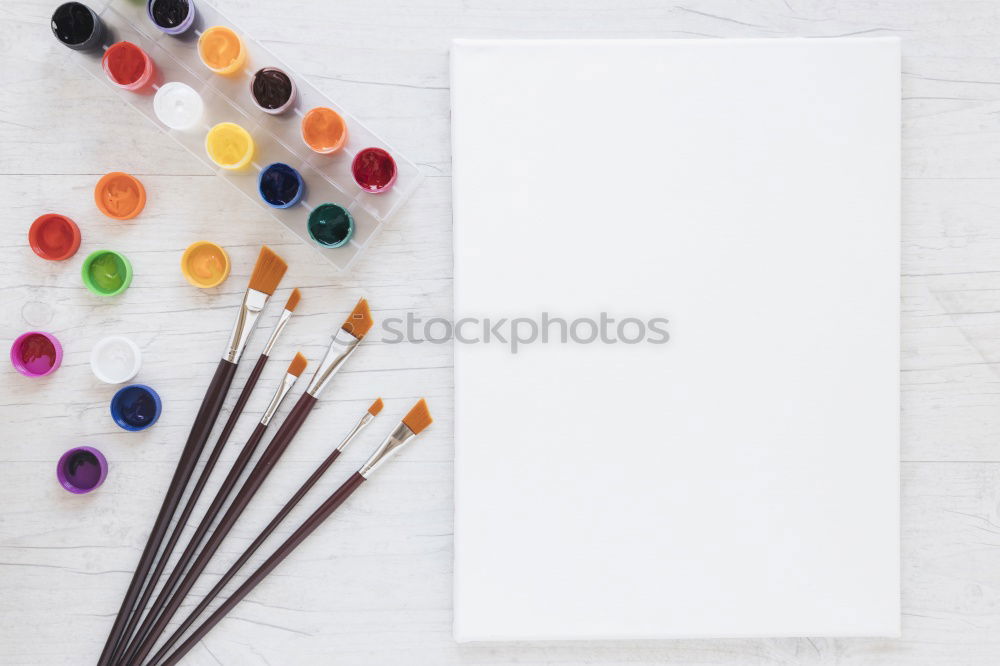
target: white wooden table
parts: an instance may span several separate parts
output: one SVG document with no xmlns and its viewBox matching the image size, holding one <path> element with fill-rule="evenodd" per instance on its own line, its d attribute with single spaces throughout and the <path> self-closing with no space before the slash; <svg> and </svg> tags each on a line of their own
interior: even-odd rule
<svg viewBox="0 0 1000 666">
<path fill-rule="evenodd" d="M 451 314 L 450 158 L 447 49 L 451 37 L 709 37 L 899 35 L 903 40 L 903 438 L 902 457 L 903 635 L 901 639 L 791 639 L 567 644 L 459 645 L 451 640 L 452 476 L 452 353 L 449 345 L 366 343 L 327 394 L 209 570 L 218 575 L 376 396 L 386 398 L 386 412 L 287 522 L 293 526 L 360 461 L 417 396 L 427 396 L 437 422 L 413 448 L 384 470 L 188 656 L 191 664 L 731 664 L 995 664 L 1000 662 L 1000 44 L 1000 3 L 944 0 L 723 0 L 674 4 L 623 0 L 479 0 L 219 2 L 227 14 L 420 165 L 428 179 L 349 275 L 335 275 L 314 253 L 71 62 L 46 25 L 56 0 L 11 0 L 0 7 L 0 192 L 0 301 L 4 344 L 29 328 L 54 331 L 66 346 L 63 367 L 47 380 L 28 380 L 5 364 L 0 392 L 0 662 L 8 665 L 94 663 L 152 523 L 195 410 L 222 347 L 258 247 L 267 242 L 291 262 L 279 300 L 292 285 L 302 287 L 304 299 L 247 412 L 259 414 L 284 366 L 297 349 L 315 361 L 357 297 L 368 296 L 377 317 Z M 114 426 L 107 409 L 114 387 L 97 383 L 87 364 L 91 346 L 110 331 L 128 335 L 142 347 L 145 362 L 138 380 L 156 387 L 164 401 L 164 416 L 149 432 L 127 433 Z M 101 173 L 124 170 L 143 179 L 150 198 L 142 216 L 124 224 L 103 218 L 92 203 L 92 190 Z M 72 216 L 84 232 L 80 252 L 66 263 L 43 262 L 26 246 L 26 228 L 37 215 L 50 210 Z M 101 301 L 84 290 L 78 272 L 84 255 L 101 246 L 123 251 L 136 267 L 133 285 L 119 298 Z M 79 444 L 96 445 L 111 461 L 107 483 L 89 496 L 71 496 L 55 483 L 54 465 L 62 451 Z M 198 291 L 183 281 L 178 264 L 184 246 L 203 237 L 224 244 L 234 261 L 233 276 L 216 290 Z M 248 416 L 239 426 L 221 465 L 231 460 L 255 421 Z M 253 359 L 264 339 L 261 333 L 248 350 Z M 279 308 L 274 305 L 261 325 L 267 329 Z M 208 575 L 195 590 L 206 591 L 214 579 Z"/>
</svg>

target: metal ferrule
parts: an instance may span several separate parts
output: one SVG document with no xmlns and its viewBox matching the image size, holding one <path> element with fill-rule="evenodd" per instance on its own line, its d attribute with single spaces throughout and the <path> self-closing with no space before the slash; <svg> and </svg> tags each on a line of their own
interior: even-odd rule
<svg viewBox="0 0 1000 666">
<path fill-rule="evenodd" d="M 292 316 L 292 312 L 286 309 L 283 309 L 278 321 L 272 332 L 270 337 L 262 351 L 262 355 L 270 356 L 272 349 L 278 338 Z"/>
<path fill-rule="evenodd" d="M 374 416 L 370 412 L 366 412 L 362 418 L 353 429 L 337 447 L 336 450 L 342 452 L 365 427 L 374 420 Z"/>
<path fill-rule="evenodd" d="M 252 332 L 269 297 L 266 293 L 251 289 L 247 289 L 243 299 L 238 317 L 230 337 L 224 359 L 232 363 L 238 363 Z"/>
<path fill-rule="evenodd" d="M 340 327 L 334 336 L 329 349 L 307 388 L 307 393 L 317 398 L 344 362 L 358 346 L 360 340 Z"/>
<path fill-rule="evenodd" d="M 290 391 L 298 377 L 290 373 L 286 373 L 266 410 L 265 410 L 260 422 L 262 425 L 267 425 L 276 412 L 282 401 Z"/>
<path fill-rule="evenodd" d="M 363 466 L 359 470 L 359 474 L 367 479 L 377 469 L 407 443 L 416 437 L 416 434 L 408 427 L 404 423 L 400 423 L 382 443 Z"/>
</svg>

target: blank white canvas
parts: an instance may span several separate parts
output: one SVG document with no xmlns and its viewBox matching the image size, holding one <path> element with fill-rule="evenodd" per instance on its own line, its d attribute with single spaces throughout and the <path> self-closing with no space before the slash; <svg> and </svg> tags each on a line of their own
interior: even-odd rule
<svg viewBox="0 0 1000 666">
<path fill-rule="evenodd" d="M 505 344 L 456 344 L 455 637 L 462 641 L 768 636 L 885 636 L 899 633 L 899 341 L 900 55 L 895 39 L 826 39 L 820 40 L 456 41 L 452 49 L 455 270 L 455 317 L 609 317 L 668 318 L 668 344 L 530 344 L 513 354 Z"/>
</svg>

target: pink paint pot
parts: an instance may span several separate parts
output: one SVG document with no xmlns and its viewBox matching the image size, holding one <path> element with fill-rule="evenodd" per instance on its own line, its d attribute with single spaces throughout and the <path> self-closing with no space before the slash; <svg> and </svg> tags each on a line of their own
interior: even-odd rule
<svg viewBox="0 0 1000 666">
<path fill-rule="evenodd" d="M 153 60 L 142 48 L 128 41 L 114 43 L 105 52 L 102 59 L 102 66 L 109 80 L 117 86 L 133 92 L 144 91 L 153 81 L 155 66 Z"/>
<path fill-rule="evenodd" d="M 11 363 L 18 372 L 27 377 L 41 377 L 51 374 L 60 366 L 63 356 L 63 351 L 61 345 L 55 336 L 49 333 L 36 331 L 32 331 L 23 334 L 16 339 L 11 347 L 10 355 Z"/>
<path fill-rule="evenodd" d="M 58 461 L 56 473 L 59 482 L 65 490 L 74 494 L 85 494 L 97 489 L 105 481 L 108 471 L 108 463 L 103 454 L 95 448 L 86 446 L 72 448 L 65 452 Z"/>
</svg>

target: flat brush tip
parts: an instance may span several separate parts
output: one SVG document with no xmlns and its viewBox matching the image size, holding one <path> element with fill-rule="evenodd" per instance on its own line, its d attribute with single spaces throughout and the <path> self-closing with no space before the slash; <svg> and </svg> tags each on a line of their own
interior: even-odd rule
<svg viewBox="0 0 1000 666">
<path fill-rule="evenodd" d="M 295 377 L 299 377 L 305 369 L 308 363 L 306 357 L 300 353 L 296 353 L 288 368 L 288 373 L 294 375 Z"/>
<path fill-rule="evenodd" d="M 276 289 L 287 269 L 287 265 L 285 261 L 267 246 L 263 246 L 257 260 L 250 278 L 249 288 L 271 295 Z"/>
<path fill-rule="evenodd" d="M 359 339 L 364 337 L 374 324 L 367 300 L 363 298 L 358 301 L 354 309 L 342 325 L 342 329 Z"/>
<path fill-rule="evenodd" d="M 373 416 L 377 416 L 382 410 L 384 405 L 382 399 L 378 397 L 371 405 L 368 409 L 368 413 L 369 413 Z"/>
<path fill-rule="evenodd" d="M 291 312 L 294 312 L 301 298 L 301 293 L 299 289 L 295 288 L 290 295 L 288 299 L 284 309 L 285 309 Z"/>
<path fill-rule="evenodd" d="M 407 426 L 414 434 L 418 434 L 433 422 L 427 403 L 424 399 L 420 399 L 416 404 L 406 415 L 402 420 L 403 424 Z"/>
</svg>

